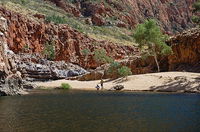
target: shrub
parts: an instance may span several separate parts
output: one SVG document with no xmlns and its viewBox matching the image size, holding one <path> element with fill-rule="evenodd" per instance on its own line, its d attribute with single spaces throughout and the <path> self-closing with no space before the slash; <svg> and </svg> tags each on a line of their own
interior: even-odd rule
<svg viewBox="0 0 200 132">
<path fill-rule="evenodd" d="M 90 49 L 84 48 L 86 49 L 81 50 L 82 55 L 83 53 L 85 63 L 85 67 L 87 67 L 88 62 L 88 58 L 91 53 Z"/>
<path fill-rule="evenodd" d="M 103 63 L 109 63 L 113 62 L 113 59 L 111 57 L 107 56 L 107 53 L 105 49 L 96 49 L 94 52 L 94 58 L 96 62 L 100 64 Z"/>
<path fill-rule="evenodd" d="M 108 73 L 115 77 L 118 77 L 118 70 L 121 66 L 119 62 L 114 61 L 114 62 L 111 63 L 108 69 Z"/>
<path fill-rule="evenodd" d="M 91 53 L 90 49 L 84 48 L 86 49 L 81 50 L 81 53 L 85 56 L 87 56 L 91 54 Z"/>
<path fill-rule="evenodd" d="M 108 69 L 108 74 L 112 75 L 112 77 L 127 77 L 127 76 L 132 74 L 131 69 L 126 66 L 122 66 L 119 62 L 115 62 L 115 61 L 111 63 Z"/>
<path fill-rule="evenodd" d="M 28 3 L 30 1 L 26 0 L 20 0 L 21 4 L 24 5 Z"/>
<path fill-rule="evenodd" d="M 62 89 L 66 89 L 67 90 L 73 88 L 67 83 L 62 83 L 61 86 Z"/>
<path fill-rule="evenodd" d="M 48 22 L 54 22 L 56 24 L 63 24 L 67 23 L 67 21 L 65 17 L 63 17 L 56 15 L 50 15 L 52 16 L 47 16 L 45 20 Z"/>
<path fill-rule="evenodd" d="M 118 69 L 118 74 L 122 77 L 126 77 L 127 79 L 127 76 L 132 74 L 131 69 L 126 66 L 122 66 L 122 67 Z"/>
<path fill-rule="evenodd" d="M 55 46 L 54 42 L 51 41 L 51 42 L 46 43 L 44 49 L 43 53 L 46 58 L 50 60 L 54 60 L 55 58 Z"/>
</svg>

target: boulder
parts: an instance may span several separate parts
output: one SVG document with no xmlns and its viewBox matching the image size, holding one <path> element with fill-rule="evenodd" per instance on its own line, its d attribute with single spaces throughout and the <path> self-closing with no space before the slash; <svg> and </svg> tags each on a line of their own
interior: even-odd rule
<svg viewBox="0 0 200 132">
<path fill-rule="evenodd" d="M 94 80 L 98 80 L 102 79 L 102 78 L 104 75 L 104 71 L 99 71 L 93 70 L 95 71 L 92 71 L 83 75 L 78 77 L 78 80 L 81 81 L 87 81 Z"/>
<path fill-rule="evenodd" d="M 94 25 L 98 26 L 102 26 L 106 24 L 106 21 L 103 19 L 104 18 L 99 15 L 95 15 L 93 16 L 92 16 L 91 20 L 93 24 Z"/>
</svg>

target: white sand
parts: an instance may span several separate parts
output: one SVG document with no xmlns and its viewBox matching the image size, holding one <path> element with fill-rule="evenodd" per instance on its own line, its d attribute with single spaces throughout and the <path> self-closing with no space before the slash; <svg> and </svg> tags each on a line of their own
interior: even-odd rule
<svg viewBox="0 0 200 132">
<path fill-rule="evenodd" d="M 112 81 L 105 82 L 104 85 L 104 89 L 108 90 L 109 89 L 114 86 L 118 84 L 120 84 L 124 85 L 125 89 L 123 90 L 132 90 L 136 91 L 153 90 L 178 91 L 185 90 L 191 91 L 195 91 L 200 85 L 200 75 L 199 73 L 181 72 L 162 72 L 158 73 L 145 74 L 137 75 L 133 75 L 128 77 L 128 81 L 122 81 L 121 79 L 117 79 Z M 44 82 L 39 82 L 35 83 L 38 87 L 53 88 L 61 86 L 62 83 L 67 83 L 71 85 L 73 89 L 90 90 L 96 90 L 95 87 L 100 81 L 101 80 L 91 81 L 86 81 L 66 80 L 56 80 L 58 81 Z"/>
</svg>

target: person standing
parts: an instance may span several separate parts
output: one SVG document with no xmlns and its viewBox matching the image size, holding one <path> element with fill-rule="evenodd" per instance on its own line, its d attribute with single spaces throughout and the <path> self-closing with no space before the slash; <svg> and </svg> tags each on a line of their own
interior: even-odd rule
<svg viewBox="0 0 200 132">
<path fill-rule="evenodd" d="M 101 88 L 102 91 L 103 89 L 103 84 L 104 82 L 102 78 L 100 82 Z"/>
</svg>

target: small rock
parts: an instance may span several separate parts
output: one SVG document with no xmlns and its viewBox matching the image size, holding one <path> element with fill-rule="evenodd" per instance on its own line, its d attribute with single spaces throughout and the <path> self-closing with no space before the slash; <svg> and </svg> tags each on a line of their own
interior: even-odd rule
<svg viewBox="0 0 200 132">
<path fill-rule="evenodd" d="M 122 85 L 115 85 L 117 86 L 113 86 L 110 90 L 119 90 L 117 91 L 124 89 L 124 86 Z"/>
</svg>

